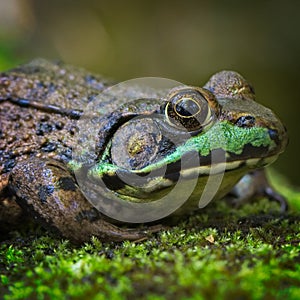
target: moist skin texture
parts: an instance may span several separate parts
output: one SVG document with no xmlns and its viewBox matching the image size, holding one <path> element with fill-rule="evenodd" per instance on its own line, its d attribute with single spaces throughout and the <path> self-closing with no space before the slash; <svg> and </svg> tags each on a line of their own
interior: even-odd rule
<svg viewBox="0 0 300 300">
<path fill-rule="evenodd" d="M 90 103 L 106 88 L 115 83 L 75 67 L 43 60 L 36 60 L 30 63 L 0 74 L 0 223 L 3 230 L 9 231 L 14 225 L 24 222 L 24 212 L 32 216 L 48 228 L 52 229 L 75 242 L 82 242 L 94 235 L 104 240 L 120 241 L 125 239 L 136 240 L 147 237 L 151 233 L 161 229 L 161 226 L 152 226 L 138 227 L 127 224 L 120 227 L 115 221 L 103 215 L 88 202 L 81 192 L 73 174 L 74 168 L 83 168 L 91 162 L 82 161 L 78 162 L 72 159 L 72 148 L 77 143 L 78 121 L 84 108 Z M 284 207 L 284 200 L 269 187 L 262 171 L 252 171 L 267 164 L 266 157 L 276 156 L 284 150 L 287 138 L 284 127 L 272 112 L 254 103 L 254 93 L 252 87 L 238 74 L 229 70 L 215 74 L 200 92 L 207 96 L 210 108 L 214 112 L 216 120 L 224 123 L 231 134 L 226 147 L 218 145 L 226 154 L 230 153 L 232 160 L 240 160 L 242 164 L 253 157 L 262 159 L 258 164 L 236 170 L 225 179 L 216 198 L 221 198 L 232 190 L 237 199 L 245 200 L 255 196 L 266 195 L 280 202 Z M 100 104 L 99 109 L 119 110 L 106 116 L 104 111 L 100 117 L 101 122 L 96 151 L 89 158 L 98 162 L 90 174 L 96 178 L 108 178 L 108 183 L 118 194 L 130 193 L 128 187 L 116 186 L 116 182 L 112 180 L 112 169 L 124 168 L 133 169 L 137 172 L 148 171 L 164 165 L 176 166 L 176 161 L 185 154 L 187 147 L 194 147 L 201 155 L 208 156 L 212 148 L 200 142 L 206 135 L 194 138 L 176 148 L 166 141 L 151 120 L 127 124 L 122 121 L 121 129 L 116 128 L 116 124 L 122 120 L 138 115 L 152 115 L 163 109 L 168 98 L 164 96 L 156 101 L 148 103 L 146 99 L 135 104 L 128 110 L 125 95 L 122 103 L 109 102 Z M 233 190 L 233 186 L 250 170 L 249 176 L 260 180 L 248 180 L 247 184 L 257 187 L 248 195 L 242 188 Z M 257 144 L 253 141 L 247 142 L 241 130 L 248 127 L 252 135 L 267 134 L 264 144 Z M 185 215 L 196 209 L 195 199 L 184 205 L 175 215 Z M 198 199 L 205 183 L 201 183 L 191 198 Z M 152 135 L 141 135 L 136 133 L 144 129 L 155 131 Z M 165 128 L 176 131 L 176 125 L 165 122 Z M 137 190 L 133 192 L 138 197 L 146 192 Z M 185 126 L 193 126 L 197 129 L 198 123 L 190 122 Z M 120 155 L 124 150 L 131 159 Z M 114 136 L 111 143 L 106 142 L 110 135 Z M 129 144 L 124 148 L 125 139 Z M 169 182 L 173 180 L 170 175 Z"/>
</svg>

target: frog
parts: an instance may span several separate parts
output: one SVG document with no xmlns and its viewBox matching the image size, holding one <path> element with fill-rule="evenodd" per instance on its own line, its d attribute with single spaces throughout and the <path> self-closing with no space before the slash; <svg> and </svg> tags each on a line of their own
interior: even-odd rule
<svg viewBox="0 0 300 300">
<path fill-rule="evenodd" d="M 238 73 L 233 71 L 220 71 L 213 75 L 203 87 L 179 85 L 150 96 L 148 92 L 139 92 L 137 99 L 128 103 L 126 96 L 133 92 L 124 90 L 122 100 L 112 98 L 96 108 L 97 119 L 94 137 L 89 143 L 90 147 L 79 150 L 80 155 L 74 155 L 74 150 L 78 145 L 79 123 L 86 107 L 116 83 L 97 74 L 61 62 L 37 59 L 0 74 L 0 221 L 2 228 L 7 228 L 29 216 L 44 227 L 76 243 L 88 241 L 93 235 L 104 241 L 141 240 L 164 228 L 160 223 L 173 217 L 182 218 L 200 211 L 199 201 L 209 178 L 212 165 L 222 166 L 223 177 L 210 200 L 232 198 L 237 204 L 265 196 L 280 203 L 281 212 L 287 210 L 286 200 L 269 184 L 264 168 L 273 162 L 285 150 L 288 140 L 286 128 L 272 111 L 258 103 L 252 85 Z M 153 203 L 169 194 L 178 183 L 180 177 L 184 184 L 195 182 L 186 200 L 165 215 L 154 220 L 135 222 L 117 220 L 103 212 L 89 197 L 89 192 L 97 189 L 100 181 L 103 185 L 104 194 L 95 193 L 96 199 L 101 198 L 109 206 L 118 200 L 122 203 Z M 84 174 L 87 179 L 87 190 L 83 191 L 76 174 Z M 134 182 L 125 182 L 124 177 L 134 175 Z M 147 178 L 139 185 L 139 178 Z"/>
</svg>

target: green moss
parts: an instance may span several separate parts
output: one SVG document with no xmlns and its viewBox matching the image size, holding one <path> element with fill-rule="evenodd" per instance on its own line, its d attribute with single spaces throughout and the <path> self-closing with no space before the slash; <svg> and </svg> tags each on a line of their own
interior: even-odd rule
<svg viewBox="0 0 300 300">
<path fill-rule="evenodd" d="M 280 215 L 276 204 L 265 200 L 246 205 L 239 209 L 233 209 L 224 202 L 216 202 L 192 217 L 183 220 L 176 226 L 161 232 L 147 240 L 137 243 L 126 241 L 122 243 L 104 243 L 93 237 L 89 243 L 77 247 L 56 237 L 47 235 L 39 229 L 26 236 L 19 236 L 1 244 L 0 253 L 0 276 L 1 282 L 0 293 L 4 299 L 166 299 L 300 299 L 300 208 L 300 193 L 281 184 L 283 193 L 288 197 L 291 209 L 288 214 Z M 274 182 L 282 181 L 282 178 L 275 177 Z"/>
</svg>

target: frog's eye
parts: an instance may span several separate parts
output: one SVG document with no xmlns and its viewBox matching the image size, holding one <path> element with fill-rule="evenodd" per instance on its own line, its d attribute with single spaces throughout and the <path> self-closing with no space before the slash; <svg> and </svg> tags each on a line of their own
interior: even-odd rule
<svg viewBox="0 0 300 300">
<path fill-rule="evenodd" d="M 212 112 L 209 105 L 207 100 L 204 94 L 197 90 L 190 88 L 183 88 L 170 94 L 168 103 L 166 105 L 165 110 L 165 114 L 168 121 L 171 125 L 178 127 L 183 127 L 190 132 L 193 131 L 198 131 L 207 125 L 211 121 L 212 117 Z"/>
</svg>

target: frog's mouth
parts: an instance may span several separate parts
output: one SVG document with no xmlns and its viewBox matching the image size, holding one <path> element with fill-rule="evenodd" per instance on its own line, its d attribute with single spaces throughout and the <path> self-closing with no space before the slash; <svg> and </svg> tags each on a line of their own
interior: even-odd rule
<svg viewBox="0 0 300 300">
<path fill-rule="evenodd" d="M 207 156 L 200 157 L 196 151 L 185 154 L 180 161 L 170 163 L 166 165 L 161 162 L 157 162 L 156 165 L 149 165 L 139 170 L 130 170 L 119 167 L 110 163 L 99 163 L 93 168 L 89 170 L 88 175 L 89 180 L 92 184 L 87 185 L 83 191 L 92 204 L 103 213 L 111 218 L 130 223 L 151 222 L 166 217 L 179 209 L 183 206 L 188 207 L 188 211 L 192 211 L 204 206 L 215 196 L 220 197 L 230 190 L 233 186 L 249 169 L 268 164 L 276 159 L 276 155 L 261 158 L 237 159 L 232 158 L 226 161 L 227 153 L 223 150 L 216 149 L 211 151 Z M 207 186 L 214 189 L 212 196 L 204 191 Z M 97 195 L 93 197 L 90 192 L 90 190 L 97 191 Z M 252 149 L 246 147 L 244 153 L 245 154 Z M 227 173 L 233 174 L 228 181 Z M 177 213 L 185 214 L 184 208 L 183 211 Z M 198 164 L 199 160 L 203 163 Z M 213 181 L 209 181 L 212 177 Z"/>
<path fill-rule="evenodd" d="M 89 172 L 88 176 L 95 182 L 101 180 L 109 190 L 114 191 L 123 197 L 134 202 L 139 202 L 143 199 L 156 198 L 154 194 L 175 185 L 180 180 L 194 180 L 201 177 L 208 177 L 214 174 L 227 173 L 243 168 L 245 173 L 250 170 L 263 167 L 273 162 L 278 157 L 278 148 L 274 139 L 275 133 L 266 128 L 260 127 L 244 128 L 238 127 L 227 121 L 217 122 L 207 130 L 197 135 L 182 135 L 175 141 L 174 135 L 171 135 L 172 140 L 161 136 L 166 127 L 161 126 L 163 120 L 152 118 L 140 118 L 132 122 L 128 122 L 118 129 L 108 143 L 107 147 L 98 163 Z M 165 134 L 170 138 L 169 132 Z M 231 140 L 233 135 L 235 139 Z"/>
<path fill-rule="evenodd" d="M 96 183 L 100 180 L 109 189 L 132 199 L 153 198 L 150 194 L 167 188 L 177 183 L 179 179 L 191 180 L 203 177 L 208 177 L 212 174 L 231 172 L 238 169 L 244 169 L 245 173 L 250 169 L 255 169 L 263 167 L 273 162 L 285 147 L 285 136 L 281 127 L 269 110 L 267 111 L 270 124 L 266 124 L 264 115 L 250 116 L 240 109 L 244 106 L 245 111 L 251 111 L 248 103 L 244 100 L 240 104 L 235 117 L 232 113 L 235 109 L 224 102 L 221 106 L 216 105 L 213 97 L 204 90 L 197 90 L 198 96 L 193 88 L 192 92 L 182 89 L 173 96 L 170 101 L 163 104 L 155 99 L 149 101 L 142 99 L 133 104 L 132 108 L 122 108 L 105 117 L 101 122 L 102 127 L 99 133 L 97 146 L 99 150 L 96 165 L 88 171 L 88 177 Z M 170 117 L 174 115 L 174 106 L 170 112 L 168 104 L 175 102 L 176 113 L 180 114 L 180 123 L 178 127 L 178 115 L 170 123 Z M 194 105 L 195 96 L 200 97 L 200 104 Z M 205 112 L 198 119 L 198 111 Z M 186 96 L 188 92 L 193 95 L 193 99 Z M 259 105 L 257 109 L 261 112 L 263 108 Z M 223 115 L 232 117 L 226 119 Z M 181 104 L 180 111 L 177 104 Z M 205 100 L 201 99 L 205 96 Z"/>
<path fill-rule="evenodd" d="M 262 157 L 256 157 L 245 155 L 238 158 L 233 155 L 231 158 L 224 150 L 216 149 L 208 155 L 204 157 L 199 157 L 195 151 L 184 155 L 183 160 L 161 167 L 153 168 L 151 172 L 149 166 L 140 170 L 131 170 L 120 168 L 110 164 L 104 164 L 98 165 L 89 171 L 89 177 L 96 181 L 100 179 L 103 181 L 106 187 L 113 191 L 126 194 L 128 197 L 128 187 L 134 192 L 131 196 L 141 196 L 146 198 L 148 194 L 176 184 L 180 179 L 185 180 L 194 180 L 201 177 L 208 177 L 212 175 L 223 173 L 229 173 L 238 169 L 244 169 L 244 173 L 252 169 L 261 168 L 272 163 L 277 159 L 278 155 Z M 254 148 L 257 154 L 262 153 L 266 153 L 266 148 L 260 149 Z M 247 146 L 245 152 L 250 151 L 254 146 Z"/>
</svg>

